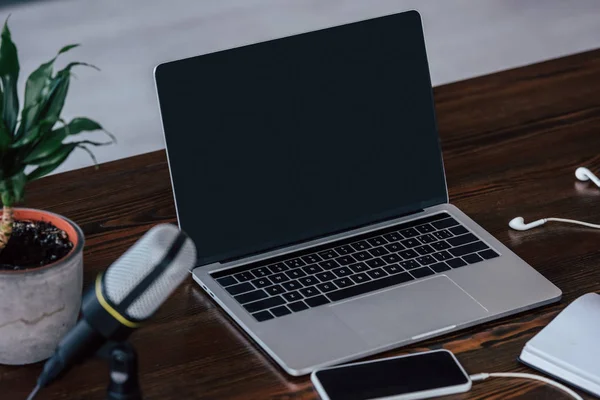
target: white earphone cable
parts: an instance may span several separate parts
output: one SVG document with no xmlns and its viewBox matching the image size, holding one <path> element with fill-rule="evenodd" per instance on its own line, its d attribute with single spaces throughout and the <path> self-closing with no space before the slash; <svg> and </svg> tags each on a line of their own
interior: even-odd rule
<svg viewBox="0 0 600 400">
<path fill-rule="evenodd" d="M 577 400 L 584 400 L 581 396 L 571 389 L 564 385 L 550 379 L 537 375 L 525 373 L 482 373 L 478 374 L 472 375 L 470 377 L 473 382 L 479 381 L 487 379 L 491 377 L 510 378 L 515 378 L 537 380 L 555 387 L 561 390 L 569 395 L 573 398 Z"/>
<path fill-rule="evenodd" d="M 550 221 L 566 223 L 580 225 L 592 228 L 599 229 L 600 229 L 600 225 L 575 220 L 559 218 L 545 218 L 545 221 Z"/>
</svg>

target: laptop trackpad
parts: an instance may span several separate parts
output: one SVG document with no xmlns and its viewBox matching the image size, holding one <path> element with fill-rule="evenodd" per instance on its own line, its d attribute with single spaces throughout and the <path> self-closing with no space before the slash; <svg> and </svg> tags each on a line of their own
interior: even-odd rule
<svg viewBox="0 0 600 400">
<path fill-rule="evenodd" d="M 487 314 L 487 310 L 470 296 L 452 280 L 444 275 L 438 275 L 426 280 L 416 282 L 386 291 L 362 297 L 332 306 L 331 310 L 348 326 L 361 336 L 370 345 L 384 345 L 407 340 L 440 330 L 471 321 Z"/>
</svg>

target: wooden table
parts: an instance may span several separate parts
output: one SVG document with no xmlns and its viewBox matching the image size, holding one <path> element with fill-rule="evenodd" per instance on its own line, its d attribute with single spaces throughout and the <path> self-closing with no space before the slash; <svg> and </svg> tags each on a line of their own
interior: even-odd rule
<svg viewBox="0 0 600 400">
<path fill-rule="evenodd" d="M 555 224 L 527 232 L 510 231 L 506 225 L 513 216 L 523 215 L 527 221 L 550 216 L 556 216 L 600 222 L 600 188 L 575 182 L 574 172 L 577 166 L 586 166 L 600 173 L 600 50 L 589 52 L 439 87 L 434 90 L 451 201 L 563 290 L 563 300 L 559 303 L 427 341 L 418 345 L 382 354 L 388 356 L 432 348 L 445 348 L 454 352 L 468 372 L 532 371 L 515 361 L 524 344 L 569 303 L 584 293 L 600 291 L 600 232 Z M 131 337 L 140 355 L 141 382 L 146 399 L 190 399 L 211 398 L 262 399 L 317 398 L 308 379 L 288 377 L 240 331 L 190 278 L 175 293 L 148 323 Z M 159 151 L 102 165 L 98 171 L 88 168 L 46 178 L 29 185 L 26 206 L 45 209 L 68 216 L 82 227 L 86 235 L 85 262 L 85 285 L 89 284 L 97 273 L 105 269 L 154 224 L 176 221 L 165 152 Z M 101 361 L 91 360 L 42 392 L 38 399 L 103 399 L 108 370 Z M 454 398 L 498 399 L 517 398 L 562 398 L 554 389 L 530 381 L 492 379 L 475 385 L 471 392 Z M 25 399 L 42 367 L 37 364 L 20 367 L 0 366 L 0 396 L 2 400 Z"/>
</svg>

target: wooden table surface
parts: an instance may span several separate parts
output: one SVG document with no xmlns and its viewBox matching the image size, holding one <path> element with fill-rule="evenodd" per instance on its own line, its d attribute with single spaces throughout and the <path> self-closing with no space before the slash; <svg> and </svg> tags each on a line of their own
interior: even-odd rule
<svg viewBox="0 0 600 400">
<path fill-rule="evenodd" d="M 600 291 L 600 232 L 556 224 L 526 232 L 510 231 L 506 224 L 511 218 L 521 215 L 528 221 L 544 217 L 555 216 L 600 222 L 600 188 L 576 182 L 573 171 L 580 165 L 600 173 L 600 50 L 576 55 L 435 88 L 435 99 L 451 201 L 563 290 L 563 300 L 559 303 L 450 334 L 381 355 L 390 356 L 426 349 L 444 348 L 453 351 L 469 373 L 518 371 L 532 372 L 515 361 L 524 344 L 568 304 L 584 293 Z M 141 385 L 146 399 L 199 399 L 203 398 L 264 399 L 316 398 L 308 377 L 292 378 L 283 373 L 189 278 L 160 309 L 152 320 L 132 336 L 131 340 L 139 352 Z M 86 235 L 85 260 L 85 285 L 107 267 L 153 225 L 176 220 L 165 153 L 160 151 L 102 165 L 98 171 L 88 168 L 46 178 L 29 185 L 25 205 L 60 213 L 72 219 L 82 227 Z M 91 360 L 41 392 L 37 399 L 104 399 L 108 368 L 100 360 Z M 504 379 L 492 379 L 474 385 L 472 391 L 453 398 L 496 399 L 520 398 L 557 399 L 563 396 L 552 388 L 528 381 Z M 20 367 L 0 366 L 0 396 L 1 400 L 24 399 L 35 383 L 41 364 Z"/>
</svg>

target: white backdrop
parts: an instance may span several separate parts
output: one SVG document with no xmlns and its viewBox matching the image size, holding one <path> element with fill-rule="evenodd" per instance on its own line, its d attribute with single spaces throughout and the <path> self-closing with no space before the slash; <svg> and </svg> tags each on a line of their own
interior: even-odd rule
<svg viewBox="0 0 600 400">
<path fill-rule="evenodd" d="M 84 69 L 77 70 L 78 79 L 72 83 L 65 110 L 65 117 L 86 116 L 97 120 L 118 137 L 119 143 L 115 146 L 95 149 L 98 159 L 103 162 L 164 148 L 152 75 L 154 66 L 161 62 L 358 20 L 410 9 L 418 9 L 423 17 L 433 84 L 437 85 L 594 48 L 600 47 L 600 0 L 294 0 L 70 0 L 14 5 L 0 9 L 1 19 L 11 12 L 10 25 L 20 52 L 22 72 L 21 82 L 40 63 L 52 57 L 59 48 L 68 43 L 83 43 L 82 47 L 67 54 L 62 60 L 79 60 L 92 63 L 102 68 L 101 72 Z M 87 155 L 82 152 L 73 155 L 57 172 L 91 165 Z"/>
</svg>

